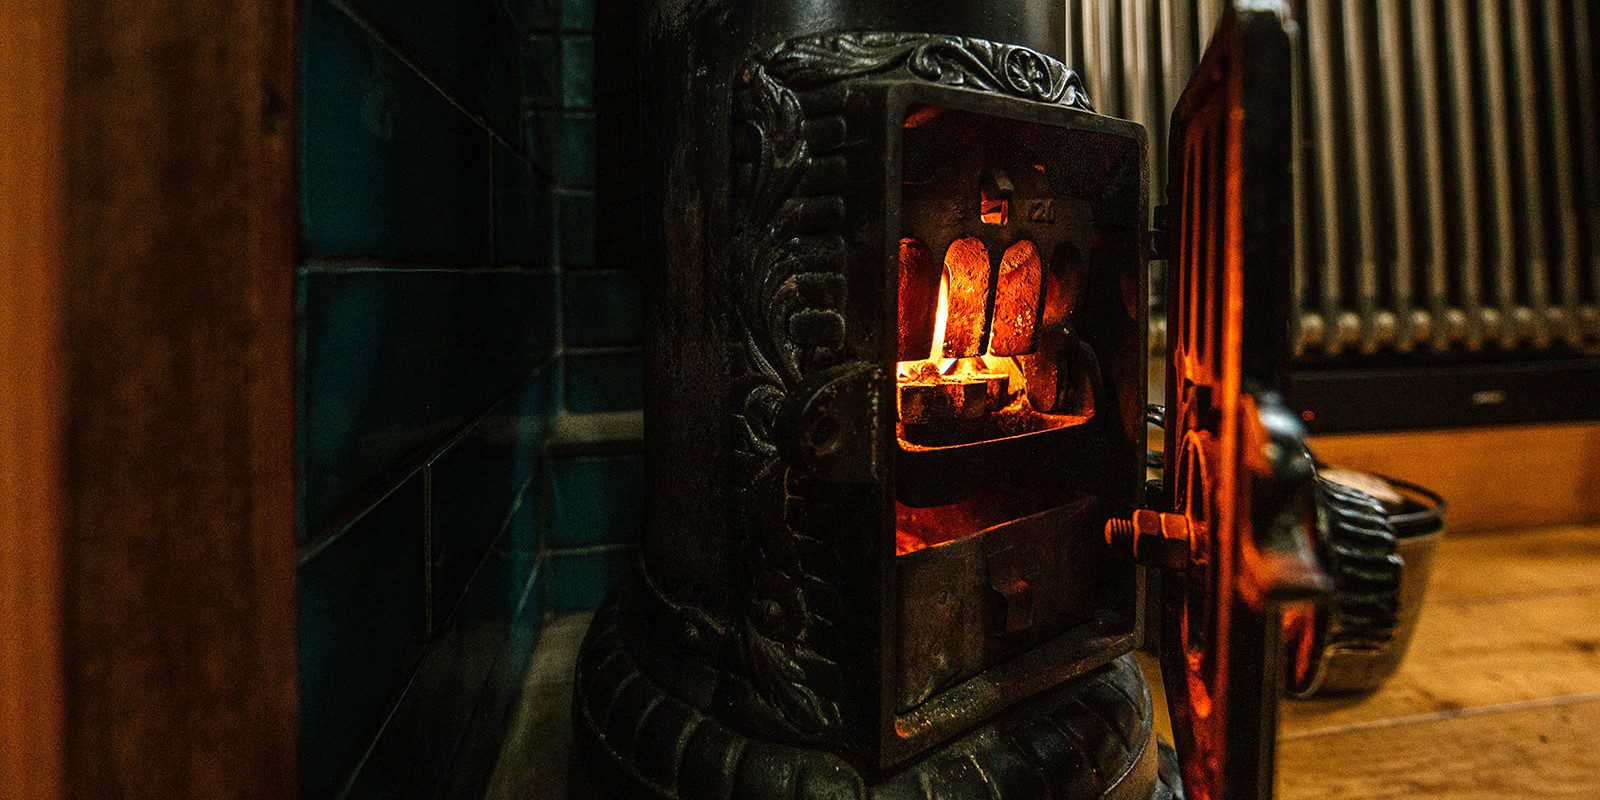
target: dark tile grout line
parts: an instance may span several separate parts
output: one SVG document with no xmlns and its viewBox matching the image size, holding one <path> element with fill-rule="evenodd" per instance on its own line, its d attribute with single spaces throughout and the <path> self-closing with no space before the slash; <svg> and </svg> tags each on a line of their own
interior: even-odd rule
<svg viewBox="0 0 1600 800">
<path fill-rule="evenodd" d="M 527 608 L 528 600 L 539 587 L 539 580 L 547 559 L 543 551 L 537 553 L 528 579 L 520 591 L 511 615 L 512 626 L 523 623 Z M 541 457 L 541 465 L 519 493 L 505 522 L 502 530 L 488 552 L 494 552 L 504 537 L 508 534 L 510 521 L 521 508 L 535 483 L 543 483 L 545 458 Z M 530 657 L 543 633 L 546 613 L 541 605 L 539 612 L 540 618 L 529 646 Z M 461 754 L 467 737 L 463 736 L 457 743 L 455 755 L 451 758 L 449 770 L 452 776 L 459 770 Z M 467 730 L 473 730 L 472 721 L 476 719 L 487 701 L 480 692 L 468 721 Z M 509 657 L 508 649 L 501 647 L 495 656 L 488 673 L 492 677 L 502 661 Z M 516 675 L 514 694 L 518 696 L 526 675 Z M 539 541 L 541 548 L 545 539 L 541 534 Z M 509 731 L 509 727 L 500 733 L 504 737 Z M 544 511 L 542 506 L 538 510 L 542 515 Z M 492 769 L 489 780 L 493 778 Z"/>
<path fill-rule="evenodd" d="M 590 345 L 568 346 L 563 348 L 563 355 L 578 356 L 611 355 L 629 355 L 642 352 L 642 343 L 638 344 L 606 345 Z"/>
<path fill-rule="evenodd" d="M 573 277 L 612 277 L 635 276 L 642 277 L 641 270 L 635 269 L 608 267 L 578 267 L 564 273 Z"/>
<path fill-rule="evenodd" d="M 354 9 L 344 0 L 326 0 L 387 50 L 395 58 L 436 91 L 449 103 L 476 125 L 486 131 L 494 142 L 498 142 L 528 166 L 548 179 L 553 177 L 527 155 L 522 145 L 512 145 L 482 117 L 460 101 L 421 66 L 417 60 L 387 36 L 373 23 Z M 557 57 L 558 70 L 561 64 L 559 51 Z M 520 120 L 522 110 L 519 106 L 518 115 Z M 519 54 L 522 42 L 519 41 Z M 519 34 L 518 39 L 524 38 Z"/>
<path fill-rule="evenodd" d="M 433 499 L 434 493 L 433 467 L 434 461 L 430 460 L 421 468 L 423 499 L 423 559 L 422 563 L 423 577 L 423 603 L 425 614 L 425 642 L 430 641 L 436 631 L 433 592 L 434 585 L 433 562 Z M 425 645 L 423 656 L 427 655 Z"/>
<path fill-rule="evenodd" d="M 415 662 L 403 688 L 383 720 L 374 731 L 361 756 L 352 767 L 345 784 L 335 795 L 336 800 L 344 800 L 354 788 L 356 782 L 403 702 L 404 698 L 410 694 L 423 665 L 434 649 L 433 639 L 431 585 L 424 585 L 429 594 L 425 603 L 430 619 L 425 643 Z M 493 542 L 467 582 L 463 594 L 463 599 L 486 562 L 488 554 L 493 553 L 506 533 L 512 514 L 508 514 Z M 525 600 L 537 580 L 544 557 L 542 552 L 529 580 L 528 586 L 523 587 L 521 594 Z M 519 493 L 519 501 L 538 478 L 537 470 Z M 512 617 L 519 617 L 525 605 L 520 603 Z M 431 573 L 431 557 L 425 564 L 425 575 Z M 520 507 L 520 502 L 513 504 L 513 512 Z"/>
<path fill-rule="evenodd" d="M 564 547 L 546 547 L 543 554 L 547 557 L 568 557 L 592 555 L 601 555 L 637 551 L 641 546 L 641 542 L 612 542 L 599 544 Z"/>
<path fill-rule="evenodd" d="M 497 212 L 498 206 L 496 149 L 494 145 L 494 138 L 491 133 L 488 140 L 487 154 L 488 164 L 484 178 L 486 182 L 485 193 L 488 199 L 487 220 L 487 238 L 486 249 L 488 263 L 492 266 L 499 266 Z"/>
<path fill-rule="evenodd" d="M 458 444 L 489 417 L 499 405 L 520 394 L 562 357 L 558 346 L 557 351 L 546 357 L 503 393 L 451 434 L 433 445 L 420 449 L 400 462 L 400 466 L 388 472 L 384 479 L 374 484 L 384 488 L 358 501 L 346 504 L 343 513 L 335 513 L 331 522 L 300 546 L 297 568 L 303 567 L 318 556 L 379 505 L 412 478 L 420 474 L 440 456 Z"/>
<path fill-rule="evenodd" d="M 473 569 L 464 585 L 466 587 L 442 620 L 446 624 L 453 621 L 462 601 L 493 555 L 498 551 L 510 528 L 510 523 L 521 508 L 528 491 L 543 477 L 543 469 L 534 469 L 517 493 L 516 498 L 498 524 L 496 533 Z M 430 594 L 429 603 L 431 607 L 431 595 Z"/>
<path fill-rule="evenodd" d="M 295 537 L 298 549 L 304 531 L 306 503 L 310 484 L 309 425 L 303 423 L 310 417 L 306 375 L 310 351 L 310 332 L 308 323 L 309 293 L 308 282 L 300 278 L 298 266 L 293 280 L 295 297 L 295 333 L 293 445 L 294 449 L 294 511 Z M 296 264 L 304 263 L 303 227 L 297 218 Z M 296 572 L 305 563 L 297 559 Z M 296 583 L 298 589 L 298 573 Z"/>
<path fill-rule="evenodd" d="M 525 267 L 511 266 L 488 266 L 456 267 L 433 265 L 411 265 L 404 262 L 394 262 L 370 259 L 313 258 L 305 261 L 296 271 L 302 275 L 378 273 L 395 274 L 448 274 L 452 275 L 509 274 L 555 277 L 561 272 L 558 266 Z"/>
<path fill-rule="evenodd" d="M 542 553 L 536 553 L 534 563 L 528 580 L 519 593 L 513 613 L 514 617 L 520 618 L 527 609 L 528 603 L 537 588 L 541 574 L 546 566 L 546 555 Z M 541 618 L 545 612 L 541 611 Z"/>
<path fill-rule="evenodd" d="M 401 702 L 411 691 L 421 672 L 421 664 L 427 653 L 426 645 L 417 658 L 395 702 L 390 704 L 383 718 L 351 767 L 342 785 L 333 795 L 334 800 L 347 800 L 354 788 L 373 752 L 401 706 Z"/>
</svg>

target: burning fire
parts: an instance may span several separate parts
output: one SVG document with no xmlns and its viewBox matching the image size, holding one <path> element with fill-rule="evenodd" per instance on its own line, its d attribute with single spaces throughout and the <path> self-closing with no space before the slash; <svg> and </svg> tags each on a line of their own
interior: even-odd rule
<svg viewBox="0 0 1600 800">
<path fill-rule="evenodd" d="M 903 380 L 914 377 L 919 379 L 946 374 L 954 367 L 958 360 L 954 358 L 947 359 L 943 357 L 944 344 L 949 314 L 949 280 L 948 271 L 941 275 L 929 358 L 924 360 L 904 361 L 898 363 L 898 377 Z"/>
<path fill-rule="evenodd" d="M 1013 358 L 988 354 L 964 358 L 945 357 L 945 346 L 950 314 L 950 279 L 948 271 L 941 276 L 929 358 L 898 362 L 897 367 L 901 421 L 908 424 L 935 423 L 941 420 L 972 420 L 999 412 L 1024 397 L 1025 383 L 1022 372 Z"/>
</svg>

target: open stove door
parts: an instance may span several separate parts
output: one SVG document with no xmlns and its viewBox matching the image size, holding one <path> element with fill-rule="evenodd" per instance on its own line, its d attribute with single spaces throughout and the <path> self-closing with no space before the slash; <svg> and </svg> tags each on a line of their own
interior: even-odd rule
<svg viewBox="0 0 1600 800">
<path fill-rule="evenodd" d="M 1286 606 L 1312 602 L 1331 588 L 1314 552 L 1313 469 L 1299 422 L 1273 390 L 1285 333 L 1292 251 L 1293 20 L 1284 2 L 1233 0 L 1174 114 L 1171 139 L 1166 458 L 1171 513 L 1188 524 L 1189 560 L 1184 567 L 1164 572 L 1162 580 L 1162 664 L 1186 795 L 1196 800 L 1251 800 L 1272 796 L 1277 699 L 1286 666 L 1280 631 Z"/>
</svg>

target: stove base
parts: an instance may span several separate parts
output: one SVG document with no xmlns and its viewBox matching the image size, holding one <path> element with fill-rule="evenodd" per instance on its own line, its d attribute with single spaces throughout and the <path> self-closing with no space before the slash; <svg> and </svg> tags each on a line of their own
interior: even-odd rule
<svg viewBox="0 0 1600 800">
<path fill-rule="evenodd" d="M 574 761 L 570 775 L 573 800 L 995 800 L 1182 800 L 1172 750 L 1156 743 L 1149 689 L 1134 659 L 1126 656 L 1084 677 L 1048 691 L 885 777 L 865 773 L 850 761 L 832 752 L 748 736 L 706 711 L 674 695 L 653 676 L 683 666 L 630 626 L 623 626 L 625 598 L 638 596 L 625 588 L 612 593 L 597 614 L 580 653 L 574 699 Z"/>
</svg>

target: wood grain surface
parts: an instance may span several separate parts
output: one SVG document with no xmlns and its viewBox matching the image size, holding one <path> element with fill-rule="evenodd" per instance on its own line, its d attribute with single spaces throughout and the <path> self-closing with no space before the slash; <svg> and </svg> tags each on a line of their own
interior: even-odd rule
<svg viewBox="0 0 1600 800">
<path fill-rule="evenodd" d="M 1449 502 L 1452 529 L 1463 532 L 1600 522 L 1600 423 L 1395 433 L 1318 436 L 1311 445 L 1318 457 L 1334 464 L 1377 472 L 1418 483 L 1444 495 Z"/>
<path fill-rule="evenodd" d="M 1530 800 L 1600 796 L 1600 749 L 1593 744 L 1600 727 L 1600 526 L 1446 536 L 1409 655 L 1397 675 L 1371 696 L 1284 702 L 1279 751 L 1280 799 L 1312 798 L 1484 798 Z"/>
<path fill-rule="evenodd" d="M 284 0 L 203 1 L 41 0 L 0 5 L 0 276 L 0 680 L 0 798 L 290 798 L 296 795 L 295 733 L 293 400 L 295 213 L 294 3 Z"/>
<path fill-rule="evenodd" d="M 54 798 L 62 795 L 64 710 L 61 631 L 63 612 L 59 581 L 64 514 L 61 480 L 64 467 L 60 397 L 65 382 L 61 335 L 60 278 L 63 272 L 65 17 L 59 2 L 0 3 L 0 798 Z"/>
</svg>

